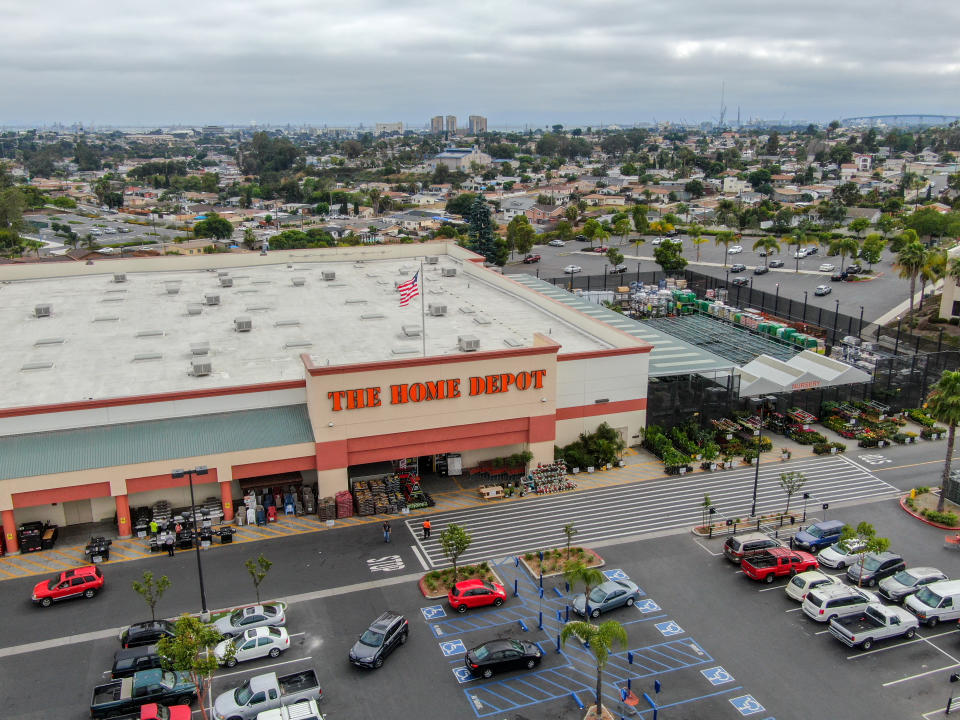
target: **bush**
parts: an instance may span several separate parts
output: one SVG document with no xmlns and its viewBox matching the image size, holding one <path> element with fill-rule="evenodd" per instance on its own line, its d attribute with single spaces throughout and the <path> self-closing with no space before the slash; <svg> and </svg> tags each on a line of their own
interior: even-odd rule
<svg viewBox="0 0 960 720">
<path fill-rule="evenodd" d="M 814 454 L 819 455 L 829 454 L 831 445 L 828 443 L 817 443 L 813 445 L 813 450 Z"/>
<path fill-rule="evenodd" d="M 938 512 L 934 510 L 929 510 L 921 513 L 924 517 L 932 522 L 953 526 L 957 525 L 958 519 L 957 514 L 950 512 Z"/>
<path fill-rule="evenodd" d="M 949 324 L 956 326 L 960 325 L 960 318 L 954 317 L 949 319 Z"/>
<path fill-rule="evenodd" d="M 929 492 L 930 488 L 926 486 L 919 486 L 915 488 L 914 489 L 917 495 L 924 494 L 928 492 Z"/>
</svg>

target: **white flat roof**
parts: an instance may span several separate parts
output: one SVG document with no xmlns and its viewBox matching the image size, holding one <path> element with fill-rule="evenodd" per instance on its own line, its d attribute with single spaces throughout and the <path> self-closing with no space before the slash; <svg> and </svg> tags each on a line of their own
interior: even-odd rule
<svg viewBox="0 0 960 720">
<path fill-rule="evenodd" d="M 0 283 L 0 371 L 5 379 L 0 407 L 16 407 L 301 379 L 305 375 L 300 355 L 308 352 L 317 365 L 339 365 L 422 356 L 422 336 L 413 333 L 422 326 L 420 297 L 401 309 L 395 283 L 409 280 L 421 265 L 417 259 L 323 262 L 310 260 L 229 268 L 233 287 L 222 287 L 216 270 L 129 272 L 125 282 L 114 282 L 113 272 Z M 477 337 L 480 351 L 532 346 L 534 332 L 548 335 L 562 346 L 561 353 L 597 350 L 612 347 L 583 328 L 573 325 L 524 298 L 527 288 L 506 292 L 473 273 L 464 274 L 461 260 L 441 254 L 437 265 L 425 265 L 426 349 L 429 356 L 458 353 L 458 335 Z M 191 376 L 192 344 L 209 343 L 208 359 L 213 367 L 210 376 Z M 253 323 L 251 332 L 236 332 L 234 320 L 246 316 Z M 35 305 L 50 304 L 50 317 L 35 317 Z M 430 303 L 446 305 L 446 315 L 430 316 Z M 207 293 L 219 295 L 219 305 L 204 304 Z M 456 276 L 443 277 L 443 268 L 455 268 Z M 335 280 L 323 280 L 323 271 L 334 271 Z"/>
</svg>

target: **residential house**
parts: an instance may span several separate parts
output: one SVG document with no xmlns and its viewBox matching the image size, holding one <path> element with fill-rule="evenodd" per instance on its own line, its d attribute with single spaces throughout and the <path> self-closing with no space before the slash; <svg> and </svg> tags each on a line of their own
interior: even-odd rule
<svg viewBox="0 0 960 720">
<path fill-rule="evenodd" d="M 794 186 L 788 187 L 775 187 L 772 196 L 773 200 L 782 203 L 794 203 L 801 202 L 803 199 L 804 192 Z"/>
<path fill-rule="evenodd" d="M 536 225 L 541 225 L 550 224 L 558 221 L 563 218 L 564 208 L 558 205 L 546 205 L 536 204 L 525 213 L 529 220 Z"/>
<path fill-rule="evenodd" d="M 536 198 L 531 196 L 521 196 L 517 197 L 504 198 L 500 202 L 500 213 L 497 219 L 508 223 L 518 215 L 525 215 L 536 206 Z"/>
<path fill-rule="evenodd" d="M 874 208 L 866 208 L 854 207 L 846 209 L 846 217 L 842 223 L 845 226 L 857 218 L 862 218 L 867 219 L 874 226 L 881 216 L 881 210 Z"/>
<path fill-rule="evenodd" d="M 862 154 L 858 153 L 853 155 L 854 164 L 856 165 L 858 172 L 870 172 L 872 169 L 872 156 L 868 154 Z"/>
<path fill-rule="evenodd" d="M 857 172 L 857 166 L 853 163 L 843 163 L 840 167 L 840 178 L 841 182 L 847 182 L 851 180 Z"/>
<path fill-rule="evenodd" d="M 750 183 L 746 180 L 742 180 L 734 176 L 727 175 L 723 180 L 722 193 L 736 195 L 748 191 L 751 187 Z"/>
<path fill-rule="evenodd" d="M 475 144 L 472 148 L 448 148 L 434 157 L 431 163 L 432 170 L 442 164 L 452 171 L 458 171 L 469 172 L 474 163 L 482 167 L 492 165 L 492 159 L 490 155 L 479 150 Z"/>
</svg>

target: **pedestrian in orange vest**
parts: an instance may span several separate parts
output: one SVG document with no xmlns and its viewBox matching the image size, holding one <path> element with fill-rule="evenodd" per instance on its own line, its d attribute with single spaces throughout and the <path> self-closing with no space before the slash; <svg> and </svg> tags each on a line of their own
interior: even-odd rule
<svg viewBox="0 0 960 720">
<path fill-rule="evenodd" d="M 429 519 L 425 519 L 422 525 L 423 531 L 423 539 L 425 540 L 430 538 L 431 534 L 431 524 Z"/>
</svg>

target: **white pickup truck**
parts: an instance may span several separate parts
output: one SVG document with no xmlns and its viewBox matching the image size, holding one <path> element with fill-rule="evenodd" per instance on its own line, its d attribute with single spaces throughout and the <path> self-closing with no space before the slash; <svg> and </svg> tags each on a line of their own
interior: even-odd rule
<svg viewBox="0 0 960 720">
<path fill-rule="evenodd" d="M 321 714 L 316 700 L 308 700 L 270 710 L 265 711 L 258 714 L 256 720 L 323 720 L 326 716 Z"/>
<path fill-rule="evenodd" d="M 252 720 L 263 712 L 297 704 L 308 700 L 319 701 L 323 695 L 314 670 L 311 669 L 279 677 L 273 672 L 252 677 L 236 688 L 221 694 L 214 702 L 214 715 L 217 720 Z"/>
<path fill-rule="evenodd" d="M 830 620 L 829 632 L 842 642 L 851 647 L 858 647 L 863 650 L 869 650 L 876 641 L 902 636 L 909 639 L 913 637 L 919 625 L 917 618 L 911 613 L 899 607 L 884 605 L 880 603 L 870 603 L 862 614 Z"/>
</svg>

